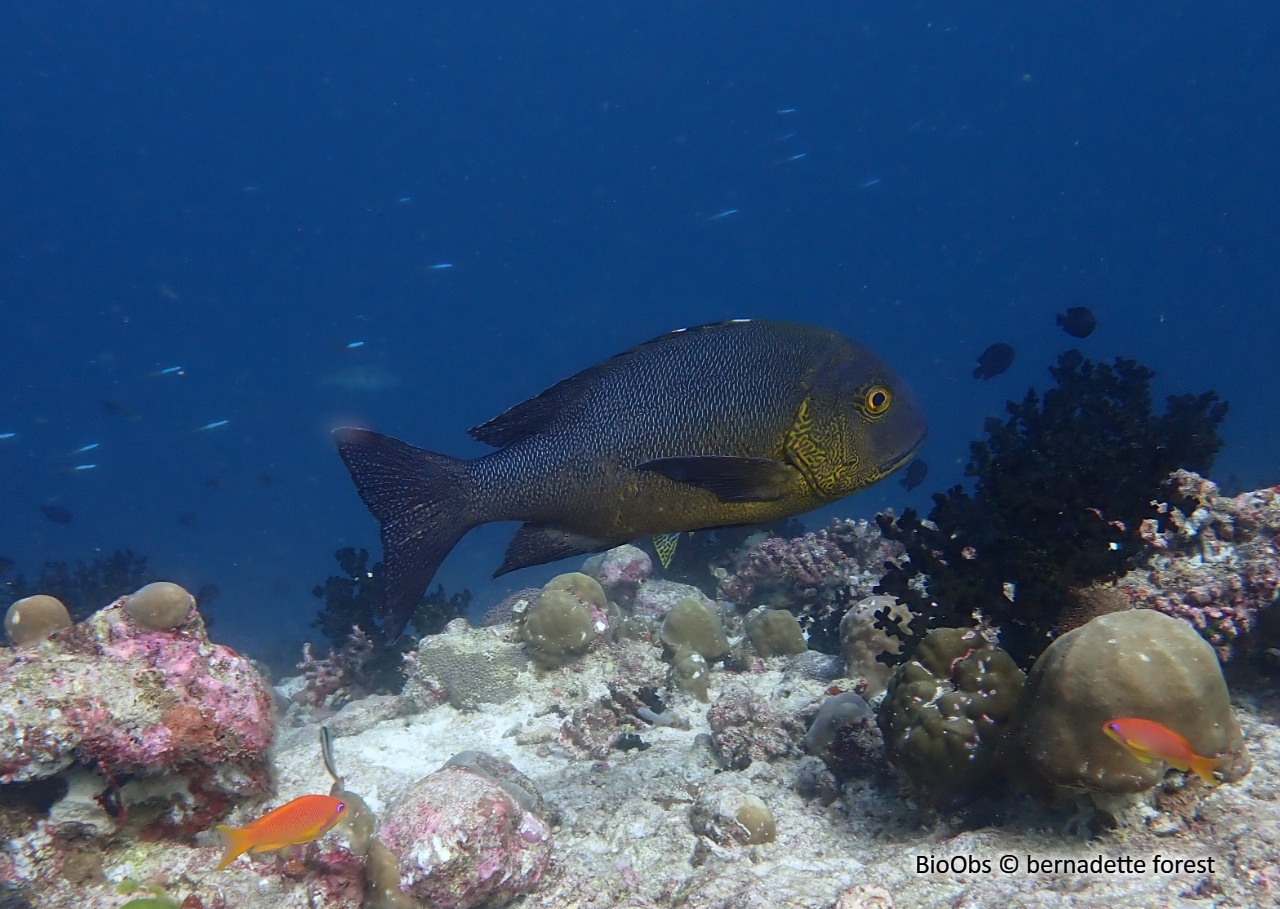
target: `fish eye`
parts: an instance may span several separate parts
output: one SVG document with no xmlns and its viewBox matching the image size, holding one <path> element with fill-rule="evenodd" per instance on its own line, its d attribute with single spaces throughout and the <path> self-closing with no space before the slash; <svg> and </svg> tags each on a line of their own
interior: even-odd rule
<svg viewBox="0 0 1280 909">
<path fill-rule="evenodd" d="M 864 395 L 864 407 L 871 416 L 878 416 L 884 413 L 889 408 L 892 398 L 890 390 L 886 387 L 877 385 L 870 388 Z"/>
</svg>

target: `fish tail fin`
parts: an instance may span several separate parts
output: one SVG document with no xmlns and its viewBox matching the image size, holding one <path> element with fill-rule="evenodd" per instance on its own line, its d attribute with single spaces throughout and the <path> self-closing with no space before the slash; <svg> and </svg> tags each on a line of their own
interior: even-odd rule
<svg viewBox="0 0 1280 909">
<path fill-rule="evenodd" d="M 1230 756 L 1216 757 L 1203 757 L 1196 755 L 1191 759 L 1189 769 L 1209 785 L 1216 786 L 1221 782 L 1214 774 L 1215 770 L 1231 761 Z"/>
<path fill-rule="evenodd" d="M 226 867 L 238 857 L 250 849 L 253 844 L 251 835 L 246 828 L 236 828 L 225 825 L 217 825 L 216 830 L 222 839 L 223 851 L 220 861 L 214 870 L 221 870 Z"/>
<path fill-rule="evenodd" d="M 337 447 L 361 498 L 379 523 L 386 571 L 385 632 L 392 641 L 398 638 L 444 558 L 458 541 L 476 524 L 469 496 L 467 461 L 418 448 L 373 431 L 344 427 L 333 431 Z"/>
</svg>

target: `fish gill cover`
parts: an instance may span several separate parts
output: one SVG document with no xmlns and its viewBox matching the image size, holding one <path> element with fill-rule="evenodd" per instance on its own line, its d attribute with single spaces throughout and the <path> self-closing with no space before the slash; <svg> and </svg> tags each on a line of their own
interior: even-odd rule
<svg viewBox="0 0 1280 909">
<path fill-rule="evenodd" d="M 1117 357 L 1113 364 L 1092 362 L 1070 349 L 1049 370 L 1056 384 L 1042 395 L 1030 388 L 1021 402 L 1007 402 L 1005 419 L 987 418 L 984 439 L 973 442 L 965 475 L 975 480 L 972 493 L 961 484 L 933 496 L 934 505 L 925 521 L 911 508 L 899 518 L 883 515 L 876 518 L 885 536 L 906 545 L 907 559 L 889 569 L 876 591 L 899 597 L 914 615 L 908 624 L 881 612 L 880 627 L 907 644 L 899 654 L 881 656 L 889 664 L 903 663 L 930 628 L 971 626 L 976 617 L 999 628 L 1002 646 L 1025 667 L 1047 646 L 1071 604 L 1072 592 L 1122 573 L 1143 549 L 1138 529 L 1143 519 L 1160 518 L 1153 500 L 1172 496 L 1167 480 L 1176 468 L 1207 472 L 1223 443 L 1217 432 L 1228 408 L 1214 391 L 1169 396 L 1163 415 L 1155 413 L 1149 386 L 1155 372 L 1134 360 Z"/>
</svg>

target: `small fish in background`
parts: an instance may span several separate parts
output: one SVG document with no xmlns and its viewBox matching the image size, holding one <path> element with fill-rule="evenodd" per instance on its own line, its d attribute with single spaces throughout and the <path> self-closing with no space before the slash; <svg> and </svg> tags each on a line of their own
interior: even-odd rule
<svg viewBox="0 0 1280 909">
<path fill-rule="evenodd" d="M 1077 306 L 1068 308 L 1065 313 L 1056 314 L 1056 324 L 1065 332 L 1075 338 L 1082 339 L 1091 335 L 1097 326 L 1097 319 L 1088 307 Z"/>
<path fill-rule="evenodd" d="M 918 458 L 912 460 L 906 468 L 900 481 L 901 484 L 906 491 L 911 491 L 918 487 L 926 477 L 928 469 L 926 462 Z"/>
<path fill-rule="evenodd" d="M 69 510 L 62 506 L 49 504 L 40 507 L 40 511 L 47 519 L 56 524 L 64 526 L 69 525 L 73 520 L 73 515 Z"/>
<path fill-rule="evenodd" d="M 714 221 L 723 219 L 739 213 L 740 209 L 735 207 L 723 210 L 707 218 L 708 221 Z"/>
<path fill-rule="evenodd" d="M 302 795 L 240 828 L 219 824 L 216 829 L 222 838 L 224 852 L 215 870 L 221 870 L 245 852 L 257 853 L 287 850 L 294 845 L 304 845 L 320 838 L 342 820 L 347 810 L 346 803 L 329 795 Z"/>
<path fill-rule="evenodd" d="M 1180 771 L 1192 771 L 1209 785 L 1218 785 L 1219 781 L 1214 774 L 1214 770 L 1229 761 L 1230 757 L 1198 756 L 1184 737 L 1158 722 L 1139 718 L 1118 718 L 1102 723 L 1102 731 L 1109 737 L 1124 747 L 1138 760 L 1144 763 L 1160 761 Z"/>
<path fill-rule="evenodd" d="M 73 455 L 84 454 L 99 448 L 101 443 L 95 442 L 86 444 L 72 450 L 69 454 Z"/>
<path fill-rule="evenodd" d="M 0 434 L 0 440 L 8 440 L 13 439 L 17 437 L 17 432 L 4 432 Z"/>
<path fill-rule="evenodd" d="M 974 378 L 988 380 L 1005 372 L 1013 362 L 1015 354 L 1014 348 L 1005 343 L 997 342 L 989 346 L 977 359 L 978 364 L 973 373 Z"/>
<path fill-rule="evenodd" d="M 452 262 L 438 262 L 428 266 L 428 270 L 439 271 L 450 269 L 454 267 Z"/>
<path fill-rule="evenodd" d="M 184 368 L 178 365 L 174 365 L 154 371 L 148 374 L 148 378 L 156 378 L 170 376 L 184 376 L 185 372 Z"/>
<path fill-rule="evenodd" d="M 203 432 L 210 431 L 221 428 L 229 424 L 230 420 L 226 419 L 220 419 L 202 425 L 193 430 L 196 432 Z"/>
</svg>

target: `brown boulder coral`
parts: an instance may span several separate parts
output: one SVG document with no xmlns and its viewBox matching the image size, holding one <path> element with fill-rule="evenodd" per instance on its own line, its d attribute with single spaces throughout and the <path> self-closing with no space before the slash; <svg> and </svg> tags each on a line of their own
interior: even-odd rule
<svg viewBox="0 0 1280 909">
<path fill-rule="evenodd" d="M 1051 784 L 1109 793 L 1135 792 L 1155 787 L 1169 769 L 1161 762 L 1143 763 L 1102 731 L 1103 724 L 1113 719 L 1133 717 L 1157 722 L 1185 738 L 1196 755 L 1232 757 L 1218 770 L 1226 781 L 1236 781 L 1250 769 L 1241 732 L 1233 714 L 1220 665 L 1212 647 L 1187 623 L 1145 608 L 1098 617 L 1053 642 L 1032 668 L 1022 710 L 1014 723 L 1011 742 L 1025 750 L 1032 767 Z"/>
</svg>

